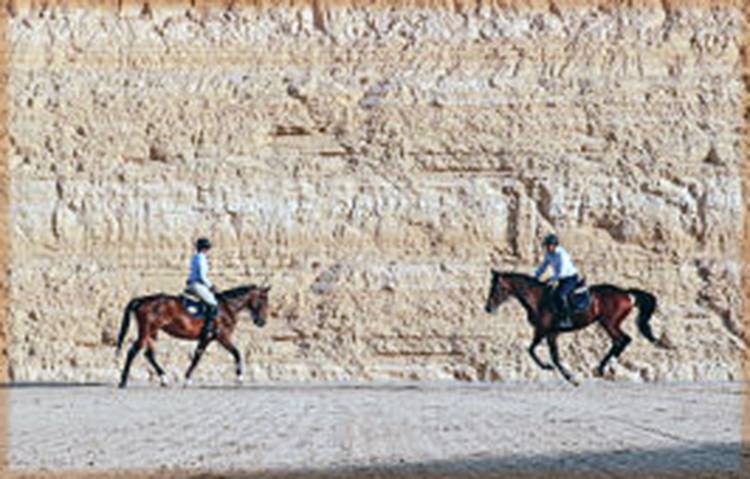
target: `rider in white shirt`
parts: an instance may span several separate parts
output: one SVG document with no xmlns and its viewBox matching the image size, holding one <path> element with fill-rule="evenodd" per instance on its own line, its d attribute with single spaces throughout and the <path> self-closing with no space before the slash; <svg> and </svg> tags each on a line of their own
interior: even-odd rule
<svg viewBox="0 0 750 479">
<path fill-rule="evenodd" d="M 559 325 L 562 328 L 568 328 L 572 326 L 569 316 L 568 296 L 575 288 L 578 282 L 578 272 L 573 262 L 569 253 L 560 245 L 557 236 L 553 234 L 549 234 L 544 238 L 543 245 L 546 250 L 543 262 L 537 269 L 534 275 L 538 280 L 551 265 L 554 271 L 546 283 L 552 286 L 556 286 L 553 293 L 553 297 L 557 308 Z"/>
</svg>

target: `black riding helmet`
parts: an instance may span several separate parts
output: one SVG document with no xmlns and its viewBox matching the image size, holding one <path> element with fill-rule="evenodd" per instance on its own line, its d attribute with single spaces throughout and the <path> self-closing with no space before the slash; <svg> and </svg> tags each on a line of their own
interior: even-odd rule
<svg viewBox="0 0 750 479">
<path fill-rule="evenodd" d="M 198 251 L 209 249 L 211 249 L 212 245 L 209 239 L 205 238 L 199 238 L 196 242 L 195 246 Z"/>
<path fill-rule="evenodd" d="M 544 238 L 543 242 L 543 246 L 547 247 L 545 246 L 553 245 L 557 246 L 559 243 L 558 237 L 554 234 L 549 234 Z"/>
</svg>

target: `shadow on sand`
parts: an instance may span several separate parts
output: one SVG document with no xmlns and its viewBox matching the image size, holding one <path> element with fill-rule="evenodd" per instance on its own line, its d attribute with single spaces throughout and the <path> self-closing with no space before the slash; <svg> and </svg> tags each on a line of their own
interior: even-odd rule
<svg viewBox="0 0 750 479">
<path fill-rule="evenodd" d="M 157 471 L 76 471 L 74 477 L 91 477 L 111 478 L 130 477 L 167 478 L 288 479 L 436 479 L 459 478 L 485 479 L 496 478 L 539 479 L 544 478 L 627 479 L 646 479 L 655 478 L 666 479 L 689 478 L 708 479 L 749 477 L 740 468 L 748 463 L 742 459 L 747 457 L 747 451 L 742 452 L 740 443 L 705 443 L 673 448 L 642 450 L 630 449 L 602 452 L 581 452 L 566 454 L 492 457 L 474 457 L 413 463 L 403 462 L 375 464 L 364 466 L 348 466 L 311 470 L 272 470 L 248 472 L 236 471 L 220 471 L 214 472 L 164 469 Z M 17 478 L 36 477 L 56 477 L 60 472 L 43 471 L 29 472 L 18 471 L 12 476 Z M 71 477 L 68 472 L 63 477 Z"/>
<path fill-rule="evenodd" d="M 219 477 L 238 478 L 300 479 L 385 478 L 433 479 L 454 477 L 483 478 L 503 477 L 524 478 L 578 477 L 597 478 L 633 478 L 644 479 L 654 477 L 664 478 L 703 477 L 741 477 L 742 453 L 740 443 L 692 444 L 684 447 L 645 450 L 629 449 L 601 452 L 579 452 L 567 454 L 548 454 L 524 456 L 484 457 L 474 457 L 414 463 L 403 462 L 311 471 L 291 471 L 264 473 L 230 473 Z"/>
</svg>

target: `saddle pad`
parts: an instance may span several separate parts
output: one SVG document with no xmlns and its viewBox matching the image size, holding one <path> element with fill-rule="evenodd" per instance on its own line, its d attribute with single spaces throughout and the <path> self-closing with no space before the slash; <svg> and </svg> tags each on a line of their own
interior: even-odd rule
<svg viewBox="0 0 750 479">
<path fill-rule="evenodd" d="M 591 296 L 588 288 L 584 287 L 583 288 L 579 288 L 573 291 L 569 298 L 569 303 L 575 313 L 586 309 L 590 306 L 591 302 Z"/>
<path fill-rule="evenodd" d="M 204 320 L 206 316 L 207 311 L 207 307 L 204 303 L 200 301 L 187 296 L 188 295 L 183 294 L 179 296 L 183 306 L 190 315 L 197 319 Z"/>
</svg>

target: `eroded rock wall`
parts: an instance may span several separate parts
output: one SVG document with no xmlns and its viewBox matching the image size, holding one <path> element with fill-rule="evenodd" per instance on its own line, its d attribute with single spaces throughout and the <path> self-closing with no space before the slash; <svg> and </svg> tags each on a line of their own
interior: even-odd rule
<svg viewBox="0 0 750 479">
<path fill-rule="evenodd" d="M 491 267 L 530 271 L 540 258 L 539 237 L 555 229 L 591 283 L 607 282 L 653 290 L 661 302 L 652 326 L 678 346 L 671 353 L 655 349 L 638 335 L 632 318 L 625 328 L 636 339 L 616 370 L 618 377 L 633 379 L 738 379 L 744 346 L 739 315 L 741 196 L 739 173 L 743 86 L 740 75 L 741 13 L 738 9 L 474 8 L 242 8 L 199 11 L 176 7 L 127 10 L 19 9 L 10 21 L 10 138 L 12 253 L 11 368 L 15 380 L 116 380 L 120 363 L 112 355 L 124 304 L 134 295 L 182 290 L 193 240 L 204 233 L 214 239 L 213 276 L 221 287 L 269 279 L 274 317 L 263 331 L 244 320 L 236 337 L 251 377 L 258 380 L 363 379 L 553 379 L 535 367 L 525 352 L 532 334 L 517 304 L 504 306 L 496 317 L 483 313 Z M 563 360 L 586 376 L 609 346 L 604 333 L 592 329 L 561 339 Z M 161 336 L 158 355 L 171 374 L 182 374 L 192 345 Z M 197 379 L 222 380 L 232 377 L 231 357 L 215 347 L 200 366 Z M 148 376 L 146 361 L 139 359 L 132 372 L 135 379 Z"/>
</svg>

